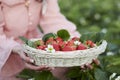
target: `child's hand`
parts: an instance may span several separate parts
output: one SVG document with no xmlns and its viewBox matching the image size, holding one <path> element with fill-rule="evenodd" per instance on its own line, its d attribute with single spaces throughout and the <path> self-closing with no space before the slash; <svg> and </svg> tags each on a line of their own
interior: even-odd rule
<svg viewBox="0 0 120 80">
<path fill-rule="evenodd" d="M 14 47 L 12 51 L 15 53 L 19 54 L 19 55 L 23 60 L 25 63 L 25 67 L 29 69 L 41 71 L 44 70 L 52 70 L 53 68 L 43 65 L 42 66 L 38 66 L 34 65 L 34 60 L 27 56 L 22 50 L 21 46 L 16 46 L 15 49 Z"/>
<path fill-rule="evenodd" d="M 79 67 L 84 70 L 87 69 L 93 69 L 93 68 L 92 64 L 86 64 L 82 66 Z M 93 59 L 92 63 L 97 64 L 95 65 L 100 65 L 100 61 L 97 59 Z"/>
</svg>

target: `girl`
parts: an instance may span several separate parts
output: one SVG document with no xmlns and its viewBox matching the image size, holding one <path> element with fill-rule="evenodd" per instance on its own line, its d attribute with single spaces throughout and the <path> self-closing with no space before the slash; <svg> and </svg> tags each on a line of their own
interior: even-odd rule
<svg viewBox="0 0 120 80">
<path fill-rule="evenodd" d="M 18 37 L 21 36 L 23 36 L 29 38 L 33 38 L 42 37 L 42 35 L 43 35 L 50 32 L 55 32 L 55 33 L 60 29 L 67 29 L 71 34 L 71 36 L 75 35 L 76 36 L 80 36 L 80 35 L 76 30 L 76 26 L 72 23 L 67 20 L 60 12 L 57 0 L 0 0 L 0 80 L 21 80 L 14 77 L 25 68 L 29 68 L 35 70 L 51 69 L 51 68 L 44 66 L 35 66 L 28 63 L 33 62 L 33 60 L 28 57 L 27 58 L 21 50 L 21 43 Z M 52 71 L 55 76 L 62 76 L 62 74 L 60 74 L 66 71 L 64 69 L 58 70 L 56 69 Z M 40 33 L 38 30 L 37 26 L 39 23 L 44 32 L 44 34 Z M 62 80 L 63 80 L 64 77 L 58 77 Z M 17 53 L 19 54 L 16 54 Z"/>
</svg>

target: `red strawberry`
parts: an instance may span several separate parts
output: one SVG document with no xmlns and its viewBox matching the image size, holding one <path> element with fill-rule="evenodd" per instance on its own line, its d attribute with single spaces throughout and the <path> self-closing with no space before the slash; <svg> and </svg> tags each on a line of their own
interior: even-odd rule
<svg viewBox="0 0 120 80">
<path fill-rule="evenodd" d="M 77 50 L 84 50 L 88 48 L 83 44 L 80 44 L 79 46 L 78 44 Z"/>
<path fill-rule="evenodd" d="M 62 51 L 73 51 L 75 49 L 73 47 L 69 46 L 64 46 L 66 47 L 62 48 Z"/>
<path fill-rule="evenodd" d="M 76 50 L 77 48 L 77 46 L 71 46 L 72 48 L 72 50 Z"/>
<path fill-rule="evenodd" d="M 61 41 L 61 42 L 58 43 L 58 44 L 62 49 L 65 45 L 66 47 L 66 42 Z"/>
<path fill-rule="evenodd" d="M 54 40 L 50 39 L 46 41 L 46 45 L 51 44 L 56 44 L 58 43 Z"/>
<path fill-rule="evenodd" d="M 60 51 L 60 46 L 57 44 L 52 44 L 54 49 L 57 51 Z"/>
<path fill-rule="evenodd" d="M 86 44 L 91 47 L 94 47 L 95 45 L 95 43 L 90 40 L 86 41 Z"/>
<path fill-rule="evenodd" d="M 51 40 L 51 41 L 55 39 L 52 37 L 51 37 L 47 40 Z"/>
<path fill-rule="evenodd" d="M 73 37 L 72 40 L 76 41 L 80 41 L 80 38 L 76 37 Z"/>
<path fill-rule="evenodd" d="M 67 46 L 74 46 L 75 44 L 74 45 L 74 40 L 71 40 L 67 42 Z"/>
<path fill-rule="evenodd" d="M 63 41 L 63 39 L 59 37 L 58 37 L 55 39 L 58 44 L 59 42 Z"/>
<path fill-rule="evenodd" d="M 38 46 L 37 49 L 39 49 L 43 50 L 47 47 L 44 45 L 40 46 Z"/>
<path fill-rule="evenodd" d="M 48 43 L 52 41 L 54 41 L 54 39 L 55 38 L 51 37 L 45 42 Z"/>
</svg>

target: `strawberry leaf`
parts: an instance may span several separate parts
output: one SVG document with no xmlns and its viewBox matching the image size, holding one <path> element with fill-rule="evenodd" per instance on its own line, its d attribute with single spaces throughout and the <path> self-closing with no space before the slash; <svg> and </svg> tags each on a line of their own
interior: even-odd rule
<svg viewBox="0 0 120 80">
<path fill-rule="evenodd" d="M 18 37 L 26 44 L 31 47 L 35 47 L 34 42 L 33 42 L 22 36 Z"/>
<path fill-rule="evenodd" d="M 96 80 L 108 80 L 108 77 L 106 72 L 101 70 L 102 69 L 96 68 L 95 70 L 95 74 L 94 75 Z"/>
<path fill-rule="evenodd" d="M 58 31 L 57 32 L 58 37 L 60 37 L 65 41 L 67 41 L 70 37 L 70 35 L 68 31 L 64 29 L 62 29 Z"/>
<path fill-rule="evenodd" d="M 28 40 L 28 46 L 35 48 L 35 46 L 33 41 Z"/>
<path fill-rule="evenodd" d="M 101 32 L 90 32 L 82 34 L 81 38 L 80 38 L 82 42 L 86 41 L 87 40 L 93 40 L 91 41 L 96 42 L 100 43 L 102 39 L 103 40 L 105 38 L 105 34 Z"/>
<path fill-rule="evenodd" d="M 22 36 L 18 37 L 26 44 L 28 44 L 28 39 Z"/>
<path fill-rule="evenodd" d="M 50 37 L 51 37 L 55 38 L 56 36 L 56 34 L 52 33 L 47 33 L 49 34 L 45 34 L 42 39 L 45 43 Z"/>
</svg>

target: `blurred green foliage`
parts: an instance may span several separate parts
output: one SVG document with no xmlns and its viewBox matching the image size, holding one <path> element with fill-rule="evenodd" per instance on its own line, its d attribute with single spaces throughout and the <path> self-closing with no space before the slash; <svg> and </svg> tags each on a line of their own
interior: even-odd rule
<svg viewBox="0 0 120 80">
<path fill-rule="evenodd" d="M 82 35 L 82 33 L 91 32 L 104 32 L 106 36 L 106 40 L 109 42 L 108 47 L 108 51 L 113 51 L 115 53 L 120 53 L 120 47 L 119 49 L 120 45 L 120 0 L 59 0 L 59 4 L 61 9 L 61 11 L 67 18 L 67 19 L 71 21 L 75 24 L 76 24 L 78 30 Z"/>
</svg>

